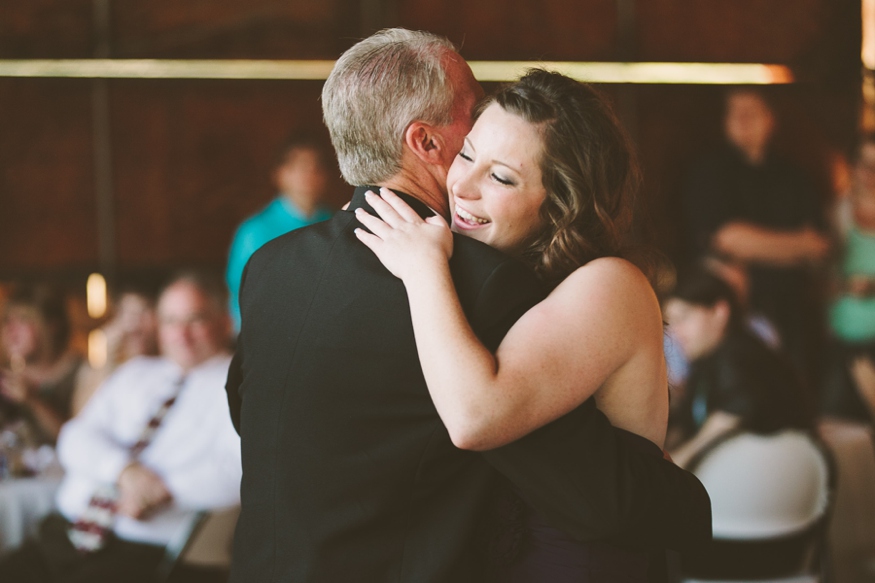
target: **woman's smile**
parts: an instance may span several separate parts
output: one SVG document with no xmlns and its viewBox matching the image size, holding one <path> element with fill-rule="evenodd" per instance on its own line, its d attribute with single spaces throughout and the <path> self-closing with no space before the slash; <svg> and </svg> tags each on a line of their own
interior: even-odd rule
<svg viewBox="0 0 875 583">
<path fill-rule="evenodd" d="M 453 225 L 463 229 L 477 228 L 490 223 L 490 220 L 475 215 L 469 212 L 456 203 L 453 218 Z"/>
</svg>

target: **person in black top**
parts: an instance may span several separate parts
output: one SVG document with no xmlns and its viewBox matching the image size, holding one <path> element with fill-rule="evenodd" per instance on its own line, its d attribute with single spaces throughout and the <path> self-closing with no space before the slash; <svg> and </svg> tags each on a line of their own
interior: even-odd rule
<svg viewBox="0 0 875 583">
<path fill-rule="evenodd" d="M 355 208 L 370 208 L 364 193 L 378 185 L 393 188 L 421 216 L 448 215 L 446 174 L 472 124 L 471 110 L 482 93 L 470 70 L 447 40 L 428 34 L 392 28 L 359 42 L 339 59 L 323 90 L 323 111 L 345 180 L 358 185 L 349 207 L 326 222 L 297 230 L 265 244 L 248 262 L 241 289 L 242 328 L 226 386 L 232 419 L 241 435 L 243 467 L 242 508 L 235 535 L 231 582 L 297 581 L 454 582 L 481 582 L 485 553 L 477 535 L 493 481 L 500 472 L 527 493 L 527 501 L 558 526 L 581 540 L 613 538 L 658 546 L 690 546 L 710 538 L 710 507 L 706 492 L 696 478 L 662 458 L 633 451 L 591 401 L 509 445 L 481 453 L 456 449 L 432 402 L 420 366 L 404 287 L 355 236 Z M 480 242 L 458 236 L 449 270 L 474 332 L 493 350 L 516 319 L 544 295 L 539 282 L 525 266 Z"/>
<path fill-rule="evenodd" d="M 727 145 L 703 158 L 691 171 L 684 190 L 684 218 L 687 235 L 687 259 L 696 260 L 711 252 L 746 267 L 750 274 L 750 310 L 768 317 L 778 330 L 782 345 L 801 374 L 812 375 L 817 372 L 811 367 L 817 356 L 816 347 L 822 312 L 808 265 L 824 259 L 829 249 L 829 243 L 825 235 L 825 221 L 817 195 L 810 182 L 799 169 L 774 153 L 770 147 L 776 125 L 774 113 L 762 94 L 751 88 L 732 90 L 727 96 L 724 123 Z"/>
<path fill-rule="evenodd" d="M 665 306 L 665 315 L 674 337 L 691 364 L 683 399 L 672 418 L 672 424 L 680 427 L 687 438 L 682 445 L 672 452 L 673 459 L 682 466 L 706 445 L 728 431 L 740 428 L 759 433 L 769 433 L 788 428 L 810 429 L 812 425 L 810 403 L 797 373 L 786 357 L 768 347 L 749 327 L 731 287 L 717 276 L 703 269 L 694 269 L 683 276 Z"/>
</svg>

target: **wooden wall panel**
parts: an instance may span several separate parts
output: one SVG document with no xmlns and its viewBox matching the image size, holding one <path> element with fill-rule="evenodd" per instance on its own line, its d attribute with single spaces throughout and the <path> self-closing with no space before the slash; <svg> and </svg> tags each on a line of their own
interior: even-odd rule
<svg viewBox="0 0 875 583">
<path fill-rule="evenodd" d="M 637 0 L 636 5 L 636 16 L 639 59 L 659 61 L 717 61 L 790 63 L 799 58 L 817 41 L 833 6 L 841 3 L 824 0 L 794 0 L 790 2 L 778 2 L 771 0 Z"/>
<path fill-rule="evenodd" d="M 56 268 L 93 263 L 97 253 L 95 201 L 92 176 L 91 131 L 91 85 L 88 81 L 48 80 L 0 80 L 0 209 L 0 270 L 25 271 L 33 267 Z"/>
<path fill-rule="evenodd" d="M 426 30 L 447 36 L 461 47 L 462 54 L 468 59 L 525 60 L 610 60 L 616 57 L 617 18 L 615 0 L 587 0 L 584 4 L 578 0 L 480 0 L 474 3 L 461 0 L 399 0 L 398 17 L 399 25 L 409 28 Z"/>
<path fill-rule="evenodd" d="M 356 29 L 358 3 L 341 0 L 252 0 L 244 3 L 239 0 L 194 0 L 183 2 L 172 0 L 132 0 L 113 4 L 114 52 L 120 57 L 181 58 L 266 58 L 281 59 L 336 58 L 347 46 L 345 41 Z"/>
<path fill-rule="evenodd" d="M 327 132 L 321 124 L 320 83 L 188 81 L 159 82 L 127 81 L 114 83 L 112 90 L 119 260 L 127 266 L 143 266 L 223 263 L 233 230 L 241 220 L 268 202 L 275 195 L 270 175 L 278 147 L 290 133 L 304 130 L 328 142 Z M 330 203 L 337 207 L 347 200 L 351 191 L 336 178 Z"/>
<path fill-rule="evenodd" d="M 92 38 L 92 0 L 0 0 L 0 58 L 8 59 L 19 58 L 86 58 L 92 56 L 93 49 Z"/>
</svg>

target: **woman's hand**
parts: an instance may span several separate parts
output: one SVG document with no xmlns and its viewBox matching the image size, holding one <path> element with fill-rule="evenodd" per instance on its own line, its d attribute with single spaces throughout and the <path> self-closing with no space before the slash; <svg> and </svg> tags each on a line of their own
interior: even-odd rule
<svg viewBox="0 0 875 583">
<path fill-rule="evenodd" d="M 357 228 L 354 233 L 366 246 L 372 250 L 387 269 L 395 276 L 407 282 L 436 265 L 446 264 L 452 254 L 453 246 L 452 234 L 445 220 L 437 215 L 423 219 L 408 205 L 402 199 L 386 188 L 381 188 L 379 196 L 370 192 L 366 195 L 368 203 L 378 214 L 379 219 L 360 208 L 355 211 L 357 219 L 372 233 Z"/>
</svg>

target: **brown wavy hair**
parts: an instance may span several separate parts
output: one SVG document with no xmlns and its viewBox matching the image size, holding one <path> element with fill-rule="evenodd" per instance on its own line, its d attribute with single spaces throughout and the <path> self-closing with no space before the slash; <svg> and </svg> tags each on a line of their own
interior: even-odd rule
<svg viewBox="0 0 875 583">
<path fill-rule="evenodd" d="M 631 238 L 640 181 L 640 173 L 635 152 L 624 130 L 604 97 L 592 87 L 560 74 L 540 69 L 530 69 L 523 77 L 480 104 L 478 113 L 493 103 L 537 126 L 543 139 L 540 167 L 547 196 L 540 209 L 542 227 L 523 252 L 522 259 L 532 265 L 545 282 L 556 285 L 577 268 L 596 258 L 610 256 L 632 259 L 633 249 Z"/>
</svg>

